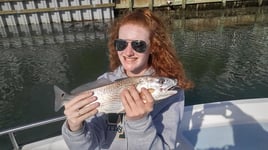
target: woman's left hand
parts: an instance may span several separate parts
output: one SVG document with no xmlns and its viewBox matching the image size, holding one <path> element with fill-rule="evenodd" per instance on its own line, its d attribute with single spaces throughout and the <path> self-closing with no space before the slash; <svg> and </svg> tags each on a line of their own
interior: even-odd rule
<svg viewBox="0 0 268 150">
<path fill-rule="evenodd" d="M 136 86 L 130 86 L 130 87 L 123 90 L 120 95 L 126 114 L 126 119 L 129 120 L 137 120 L 142 118 L 148 115 L 153 109 L 154 104 L 154 100 L 151 94 L 147 89 L 143 88 L 141 89 L 141 93 L 139 93 L 135 87 Z"/>
</svg>

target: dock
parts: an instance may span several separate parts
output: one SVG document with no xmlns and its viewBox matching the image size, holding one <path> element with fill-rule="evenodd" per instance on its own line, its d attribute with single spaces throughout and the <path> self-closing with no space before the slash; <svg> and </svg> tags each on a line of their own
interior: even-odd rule
<svg viewBox="0 0 268 150">
<path fill-rule="evenodd" d="M 113 14 L 114 3 L 111 2 L 111 0 L 1 0 L 0 3 L 1 7 L 0 16 L 0 27 L 16 25 L 42 24 L 53 23 L 74 22 L 79 21 L 90 20 L 109 19 L 114 17 Z"/>
<path fill-rule="evenodd" d="M 161 7 L 170 8 L 178 8 L 185 9 L 189 6 L 196 5 L 197 9 L 199 6 L 205 6 L 210 4 L 215 5 L 219 5 L 224 8 L 229 4 L 236 5 L 241 5 L 249 3 L 259 6 L 263 6 L 265 0 L 202 0 L 0 0 L 0 27 L 13 26 L 23 25 L 42 24 L 73 22 L 89 21 L 111 19 L 115 18 L 115 11 L 123 9 L 127 9 L 131 10 L 136 8 L 147 7 L 153 9 Z"/>
</svg>

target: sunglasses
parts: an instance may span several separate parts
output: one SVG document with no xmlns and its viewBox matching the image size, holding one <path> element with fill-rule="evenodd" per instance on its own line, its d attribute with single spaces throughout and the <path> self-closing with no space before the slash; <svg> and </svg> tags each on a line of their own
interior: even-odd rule
<svg viewBox="0 0 268 150">
<path fill-rule="evenodd" d="M 147 47 L 147 43 L 145 41 L 141 40 L 132 40 L 131 42 L 130 40 L 131 46 L 136 52 L 142 53 L 146 51 Z M 114 42 L 115 49 L 118 51 L 122 51 L 126 49 L 128 45 L 129 42 L 126 40 L 120 39 L 116 39 Z"/>
</svg>

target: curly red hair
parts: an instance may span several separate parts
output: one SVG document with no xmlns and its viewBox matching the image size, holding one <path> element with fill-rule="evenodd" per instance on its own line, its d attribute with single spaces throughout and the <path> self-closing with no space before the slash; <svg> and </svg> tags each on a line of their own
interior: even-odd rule
<svg viewBox="0 0 268 150">
<path fill-rule="evenodd" d="M 114 22 L 109 31 L 109 37 L 108 46 L 109 50 L 110 68 L 112 71 L 122 64 L 121 63 L 118 56 L 114 46 L 114 40 L 118 38 L 119 28 L 123 25 L 128 24 L 132 24 L 140 26 L 145 28 L 149 30 L 150 34 L 150 45 L 151 53 L 148 64 L 154 68 L 156 72 L 154 76 L 163 76 L 171 78 L 175 78 L 179 81 L 178 84 L 179 87 L 185 89 L 191 88 L 194 84 L 186 78 L 182 63 L 177 56 L 173 43 L 167 31 L 164 23 L 154 14 L 148 9 L 138 9 L 133 12 L 129 12 Z"/>
</svg>

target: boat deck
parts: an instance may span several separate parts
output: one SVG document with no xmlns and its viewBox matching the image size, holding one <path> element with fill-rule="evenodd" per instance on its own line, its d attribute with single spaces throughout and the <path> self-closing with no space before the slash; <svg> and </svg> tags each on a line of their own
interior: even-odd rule
<svg viewBox="0 0 268 150">
<path fill-rule="evenodd" d="M 268 98 L 261 99 L 254 99 L 231 101 L 220 102 L 190 106 L 185 108 L 185 112 L 181 127 L 181 133 L 184 140 L 189 145 L 195 149 L 208 150 L 252 150 L 267 150 L 268 144 L 268 103 Z"/>
</svg>

